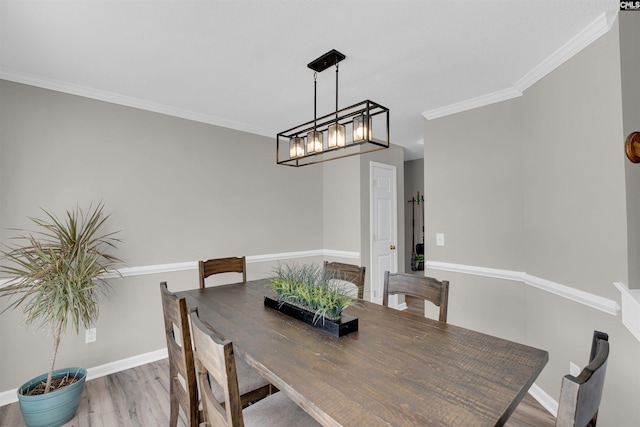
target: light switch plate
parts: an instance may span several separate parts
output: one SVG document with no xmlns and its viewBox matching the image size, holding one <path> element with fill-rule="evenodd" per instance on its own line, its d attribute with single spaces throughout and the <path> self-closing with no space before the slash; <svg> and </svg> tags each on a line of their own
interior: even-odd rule
<svg viewBox="0 0 640 427">
<path fill-rule="evenodd" d="M 436 245 L 439 246 L 443 246 L 445 245 L 444 238 L 444 233 L 436 233 Z"/>
</svg>

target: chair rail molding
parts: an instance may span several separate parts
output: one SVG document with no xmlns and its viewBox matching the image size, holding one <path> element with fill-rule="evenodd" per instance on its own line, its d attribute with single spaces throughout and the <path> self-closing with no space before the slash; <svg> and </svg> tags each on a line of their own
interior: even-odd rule
<svg viewBox="0 0 640 427">
<path fill-rule="evenodd" d="M 622 318 L 622 323 L 634 336 L 640 342 L 640 289 L 628 289 L 622 282 L 614 282 L 613 285 L 621 292 Z"/>
<path fill-rule="evenodd" d="M 290 259 L 305 258 L 309 257 L 326 256 L 357 260 L 360 262 L 360 252 L 324 249 L 315 250 L 299 251 L 279 253 L 252 255 L 246 256 L 246 263 L 253 263 L 279 261 Z M 198 270 L 198 261 L 183 262 L 149 265 L 122 268 L 105 275 L 106 279 L 113 278 L 165 273 L 192 270 Z M 0 278 L 0 288 L 11 281 L 6 278 Z"/>
<path fill-rule="evenodd" d="M 619 304 L 613 300 L 541 278 L 522 272 L 467 265 L 441 262 L 435 261 L 427 261 L 426 267 L 431 269 L 455 272 L 522 282 L 525 284 L 545 291 L 604 312 L 611 315 L 616 316 L 620 313 L 621 309 Z"/>
</svg>

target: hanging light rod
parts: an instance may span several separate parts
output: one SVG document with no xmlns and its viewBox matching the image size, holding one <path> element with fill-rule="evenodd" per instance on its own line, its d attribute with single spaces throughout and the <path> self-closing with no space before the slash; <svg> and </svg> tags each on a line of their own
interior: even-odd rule
<svg viewBox="0 0 640 427">
<path fill-rule="evenodd" d="M 367 100 L 343 109 L 338 109 L 338 79 L 339 63 L 347 57 L 334 49 L 311 62 L 307 66 L 314 71 L 314 119 L 283 132 L 277 133 L 276 158 L 277 164 L 298 167 L 356 155 L 384 149 L 389 147 L 389 109 L 373 101 Z M 332 66 L 335 66 L 336 72 L 335 96 L 336 100 L 336 111 L 318 118 L 316 112 L 317 90 L 317 74 Z"/>
</svg>

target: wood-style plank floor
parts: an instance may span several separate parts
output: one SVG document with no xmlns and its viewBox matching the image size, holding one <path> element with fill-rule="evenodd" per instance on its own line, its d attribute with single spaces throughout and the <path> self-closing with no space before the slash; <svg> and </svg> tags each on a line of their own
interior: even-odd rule
<svg viewBox="0 0 640 427">
<path fill-rule="evenodd" d="M 76 416 L 64 427 L 152 427 L 169 426 L 168 372 L 168 360 L 164 359 L 87 382 L 81 403 Z M 537 402 L 528 394 L 507 423 L 507 427 L 553 427 L 556 420 Z M 0 407 L 0 427 L 26 427 L 20 413 L 18 402 Z M 178 427 L 186 426 L 181 413 Z"/>
<path fill-rule="evenodd" d="M 147 364 L 110 375 L 91 380 L 86 383 L 82 399 L 76 415 L 65 427 L 145 427 L 168 426 L 169 422 L 169 403 L 168 358 L 159 361 Z M 21 415 L 18 402 L 0 408 L 0 427 L 26 427 Z M 186 426 L 182 414 L 177 426 Z"/>
</svg>

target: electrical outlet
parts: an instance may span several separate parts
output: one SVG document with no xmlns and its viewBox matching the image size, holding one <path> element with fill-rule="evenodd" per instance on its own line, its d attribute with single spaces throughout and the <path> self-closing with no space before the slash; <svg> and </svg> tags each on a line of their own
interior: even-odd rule
<svg viewBox="0 0 640 427">
<path fill-rule="evenodd" d="M 89 343 L 97 341 L 96 340 L 96 328 L 91 328 L 86 330 L 85 339 L 85 343 Z"/>
<path fill-rule="evenodd" d="M 571 376 L 577 377 L 581 372 L 581 371 L 580 367 L 572 362 L 569 362 L 569 371 Z"/>
<path fill-rule="evenodd" d="M 444 233 L 436 233 L 436 245 L 439 246 L 443 246 L 445 245 L 444 238 Z"/>
</svg>

